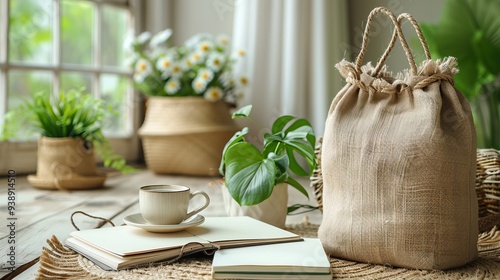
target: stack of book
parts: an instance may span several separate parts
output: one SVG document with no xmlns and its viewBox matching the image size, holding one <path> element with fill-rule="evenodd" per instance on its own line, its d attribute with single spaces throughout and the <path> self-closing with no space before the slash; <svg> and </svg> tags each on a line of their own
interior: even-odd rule
<svg viewBox="0 0 500 280">
<path fill-rule="evenodd" d="M 95 229 L 72 232 L 71 237 L 66 240 L 66 246 L 81 254 L 106 270 L 117 270 L 134 267 L 161 261 L 175 260 L 186 255 L 202 251 L 211 252 L 216 251 L 213 263 L 213 276 L 217 279 L 229 278 L 234 279 L 273 279 L 282 278 L 286 275 L 286 279 L 330 279 L 330 264 L 324 252 L 320 242 L 316 239 L 304 239 L 295 234 L 248 217 L 207 217 L 202 225 L 170 233 L 154 233 L 130 226 L 125 226 Z"/>
<path fill-rule="evenodd" d="M 330 268 L 330 263 L 323 249 L 321 242 L 317 239 L 306 239 L 302 242 L 284 243 L 278 244 L 219 250 L 215 254 L 212 266 L 212 271 L 214 279 L 286 279 L 290 280 L 297 279 L 331 279 Z"/>
</svg>

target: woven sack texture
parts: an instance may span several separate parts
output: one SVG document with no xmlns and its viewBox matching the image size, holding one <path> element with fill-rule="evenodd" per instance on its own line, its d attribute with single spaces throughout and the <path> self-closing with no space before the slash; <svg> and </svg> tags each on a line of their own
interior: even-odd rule
<svg viewBox="0 0 500 280">
<path fill-rule="evenodd" d="M 418 25 L 410 15 L 402 14 L 397 18 L 386 8 L 375 8 L 368 18 L 361 51 L 354 64 L 343 60 L 336 66 L 348 83 L 334 98 L 327 118 L 321 158 L 323 177 L 323 220 L 318 233 L 328 253 L 335 257 L 364 262 L 420 269 L 446 269 L 461 266 L 477 258 L 478 213 L 475 189 L 476 147 L 474 127 L 470 108 L 464 97 L 453 85 L 453 76 L 457 71 L 456 59 L 432 60 L 426 44 Z M 375 67 L 368 64 L 361 67 L 372 20 L 379 13 L 389 16 L 395 26 L 393 37 L 387 49 Z M 408 19 L 415 28 L 428 58 L 417 68 L 400 26 L 404 19 Z M 398 38 L 407 56 L 411 69 L 393 77 L 385 71 L 384 62 Z"/>
</svg>

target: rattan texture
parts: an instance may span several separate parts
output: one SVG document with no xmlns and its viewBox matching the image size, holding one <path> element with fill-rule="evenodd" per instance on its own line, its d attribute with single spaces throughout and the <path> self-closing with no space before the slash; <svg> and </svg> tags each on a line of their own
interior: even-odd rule
<svg viewBox="0 0 500 280">
<path fill-rule="evenodd" d="M 43 252 L 40 258 L 40 264 L 36 279 L 137 279 L 211 279 L 211 256 L 199 255 L 188 256 L 174 263 L 120 271 L 104 271 L 87 259 L 64 247 L 55 236 L 47 242 L 50 248 L 43 248 Z M 459 279 L 500 279 L 500 232 L 495 227 L 491 231 L 480 234 L 478 238 L 479 259 L 463 267 L 447 271 L 417 270 L 398 268 L 387 266 L 361 263 L 345 260 L 330 258 L 332 279 Z M 317 237 L 318 225 L 311 224 L 306 221 L 304 223 L 286 226 L 288 230 L 305 237 Z"/>
</svg>

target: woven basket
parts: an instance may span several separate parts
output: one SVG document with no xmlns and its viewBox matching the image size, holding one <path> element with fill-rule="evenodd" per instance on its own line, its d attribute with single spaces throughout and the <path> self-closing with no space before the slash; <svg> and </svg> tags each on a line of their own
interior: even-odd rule
<svg viewBox="0 0 500 280">
<path fill-rule="evenodd" d="M 479 227 L 481 232 L 491 229 L 495 225 L 500 225 L 500 151 L 492 149 L 478 149 L 477 152 L 476 187 L 476 192 L 478 197 L 479 217 Z"/>
<path fill-rule="evenodd" d="M 231 118 L 228 105 L 221 101 L 213 102 L 197 97 L 150 97 L 147 102 L 147 108 L 145 122 L 139 130 L 139 134 L 142 139 L 146 163 L 149 169 L 158 174 L 178 174 L 208 176 L 217 175 L 223 149 L 225 145 L 238 129 L 235 123 Z"/>
<path fill-rule="evenodd" d="M 31 185 L 37 188 L 43 189 L 60 190 L 78 190 L 96 188 L 103 186 L 106 177 L 97 173 L 94 157 L 94 150 L 92 145 L 84 142 L 81 138 L 61 137 L 63 138 L 52 138 L 41 136 L 38 141 L 37 164 L 37 171 L 35 175 L 29 175 L 27 178 Z"/>
<path fill-rule="evenodd" d="M 500 226 L 500 151 L 492 149 L 477 149 L 477 156 L 476 183 L 476 193 L 478 198 L 479 218 L 479 231 L 484 232 L 488 231 L 495 226 Z M 321 167 L 321 152 L 322 138 L 319 138 L 315 151 L 317 159 L 317 168 L 311 177 L 310 184 L 314 191 L 318 204 L 320 210 L 322 211 L 323 203 L 322 204 L 323 183 Z"/>
</svg>

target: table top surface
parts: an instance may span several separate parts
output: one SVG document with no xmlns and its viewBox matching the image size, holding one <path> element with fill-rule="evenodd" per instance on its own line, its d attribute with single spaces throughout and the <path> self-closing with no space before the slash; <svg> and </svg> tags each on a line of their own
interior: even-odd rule
<svg viewBox="0 0 500 280">
<path fill-rule="evenodd" d="M 83 211 L 91 215 L 105 218 L 111 220 L 116 225 L 122 225 L 124 217 L 139 212 L 138 199 L 139 188 L 144 185 L 153 184 L 177 184 L 189 186 L 193 191 L 203 190 L 210 196 L 211 204 L 199 214 L 206 216 L 226 216 L 219 177 L 198 177 L 163 175 L 155 174 L 147 170 L 142 170 L 137 173 L 125 175 L 111 174 L 106 181 L 105 186 L 99 189 L 79 191 L 60 191 L 44 190 L 33 188 L 27 181 L 25 176 L 15 175 L 15 193 L 8 193 L 8 177 L 0 177 L 0 181 L 3 186 L 0 190 L 0 216 L 4 225 L 0 227 L 0 246 L 3 258 L 0 262 L 0 277 L 19 275 L 16 279 L 30 279 L 35 271 L 36 264 L 47 239 L 54 235 L 60 240 L 65 240 L 74 229 L 70 217 L 76 211 Z M 306 187 L 310 183 L 306 178 L 299 181 L 309 190 L 309 200 L 293 188 L 289 188 L 289 205 L 297 203 L 316 205 L 312 189 Z M 287 216 L 287 224 L 298 223 L 308 219 L 310 223 L 319 224 L 322 218 L 319 209 L 305 214 L 291 215 Z M 87 229 L 105 226 L 109 226 L 101 221 L 78 214 L 74 216 L 74 223 L 81 229 Z M 11 257 L 7 256 L 10 251 L 14 252 L 15 265 L 8 264 Z M 196 207 L 204 202 L 200 197 L 199 202 L 195 199 L 190 207 Z M 9 197 L 15 197 L 15 208 L 9 207 Z M 25 272 L 28 267 L 33 267 Z M 15 247 L 12 251 L 11 245 Z"/>
</svg>

